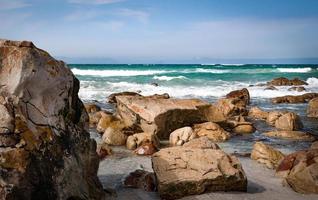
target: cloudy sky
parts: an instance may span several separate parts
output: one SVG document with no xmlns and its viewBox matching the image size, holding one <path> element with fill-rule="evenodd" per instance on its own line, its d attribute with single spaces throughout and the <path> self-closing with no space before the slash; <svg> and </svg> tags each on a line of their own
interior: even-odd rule
<svg viewBox="0 0 318 200">
<path fill-rule="evenodd" d="M 73 63 L 89 62 L 94 63 L 102 62 L 113 63 L 161 63 L 182 62 L 197 63 L 219 61 L 241 61 L 252 62 L 256 60 L 304 60 L 301 58 L 318 58 L 318 0 L 312 0 L 156 0 L 0 0 L 0 38 L 20 40 L 31 40 L 39 47 L 48 51 L 54 56 Z"/>
</svg>

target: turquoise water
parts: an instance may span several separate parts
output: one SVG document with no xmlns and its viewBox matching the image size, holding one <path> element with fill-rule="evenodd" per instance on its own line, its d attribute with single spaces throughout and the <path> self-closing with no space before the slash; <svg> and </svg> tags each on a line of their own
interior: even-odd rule
<svg viewBox="0 0 318 200">
<path fill-rule="evenodd" d="M 73 64 L 69 66 L 81 83 L 79 95 L 84 101 L 98 101 L 103 108 L 111 110 L 114 108 L 106 102 L 107 96 L 112 93 L 126 91 L 132 91 L 139 92 L 144 95 L 167 93 L 171 96 L 177 98 L 198 98 L 213 102 L 225 95 L 232 90 L 241 89 L 245 87 L 249 90 L 252 100 L 252 106 L 258 106 L 266 110 L 287 110 L 295 112 L 299 114 L 304 124 L 304 130 L 318 136 L 318 121 L 306 117 L 306 110 L 307 104 L 283 104 L 275 105 L 270 103 L 270 98 L 285 95 L 297 95 L 309 92 L 318 92 L 318 65 L 215 65 L 202 65 L 198 64 L 188 65 L 77 65 Z M 258 130 L 252 135 L 237 137 L 233 137 L 230 141 L 225 144 L 238 151 L 250 151 L 255 140 L 262 140 L 271 144 L 287 152 L 306 148 L 311 144 L 307 142 L 298 142 L 279 140 L 264 137 L 262 133 L 271 129 L 266 123 L 256 122 Z M 278 77 L 297 78 L 307 81 L 306 92 L 288 91 L 289 86 L 278 87 L 278 90 L 272 91 L 260 86 L 250 86 L 260 83 L 264 83 Z M 152 83 L 159 84 L 155 87 Z"/>
</svg>

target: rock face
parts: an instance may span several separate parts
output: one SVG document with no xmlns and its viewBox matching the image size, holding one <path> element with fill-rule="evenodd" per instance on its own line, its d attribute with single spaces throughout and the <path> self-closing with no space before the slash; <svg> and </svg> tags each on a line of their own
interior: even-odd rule
<svg viewBox="0 0 318 200">
<path fill-rule="evenodd" d="M 267 85 L 278 86 L 295 86 L 304 85 L 308 85 L 308 83 L 297 78 L 290 80 L 286 78 L 282 77 L 278 77 L 280 78 L 276 78 L 271 81 L 267 83 Z"/>
<path fill-rule="evenodd" d="M 314 141 L 315 139 L 312 135 L 299 131 L 270 131 L 272 132 L 268 132 L 264 133 L 264 135 L 270 137 L 274 137 L 283 139 L 298 140 L 310 141 Z"/>
<path fill-rule="evenodd" d="M 252 107 L 249 111 L 248 116 L 253 118 L 265 120 L 268 118 L 269 112 L 264 111 L 257 107 Z"/>
<path fill-rule="evenodd" d="M 318 97 L 316 98 L 315 98 L 309 101 L 309 103 L 307 109 L 307 116 L 309 117 L 318 118 Z"/>
<path fill-rule="evenodd" d="M 281 103 L 306 103 L 310 101 L 312 99 L 318 97 L 318 93 L 306 93 L 306 94 L 294 96 L 290 95 L 280 97 L 276 97 L 271 99 L 272 103 L 278 104 Z"/>
<path fill-rule="evenodd" d="M 170 134 L 169 142 L 171 146 L 181 146 L 185 143 L 197 137 L 196 133 L 195 133 L 191 127 L 185 127 L 178 129 L 174 131 Z"/>
<path fill-rule="evenodd" d="M 179 128 L 186 126 L 190 126 L 196 123 L 206 122 L 205 110 L 211 105 L 206 102 L 196 99 L 172 99 L 158 98 L 131 96 L 120 96 L 115 99 L 117 99 L 117 113 L 123 120 L 126 126 L 140 128 L 143 132 L 152 133 L 156 134 L 160 139 L 165 138 L 165 139 L 169 138 L 169 134 L 173 131 Z"/>
<path fill-rule="evenodd" d="M 220 148 L 217 144 L 213 142 L 207 137 L 201 137 L 191 140 L 183 145 L 183 147 L 189 148 L 193 148 L 210 149 L 220 149 Z"/>
<path fill-rule="evenodd" d="M 0 109 L 1 127 L 0 138 L 1 143 L 0 152 L 0 191 L 1 199 L 101 199 L 104 195 L 102 186 L 97 177 L 97 172 L 99 161 L 96 151 L 96 142 L 91 140 L 88 132 L 83 129 L 88 126 L 88 117 L 83 104 L 78 97 L 79 82 L 65 64 L 52 58 L 48 53 L 35 47 L 31 42 L 20 42 L 4 40 L 0 40 Z"/>
<path fill-rule="evenodd" d="M 220 122 L 219 123 L 221 126 L 222 127 L 229 131 L 239 134 L 247 134 L 255 132 L 256 129 L 255 128 L 251 122 L 246 121 L 244 117 L 242 116 L 238 116 L 227 119 L 226 121 Z"/>
<path fill-rule="evenodd" d="M 117 103 L 116 97 L 121 96 L 143 96 L 138 93 L 134 92 L 121 92 L 119 93 L 114 93 L 110 95 L 109 96 L 107 99 L 109 103 Z"/>
<path fill-rule="evenodd" d="M 176 199 L 184 196 L 198 194 L 210 191 L 246 191 L 247 185 L 247 179 L 245 174 L 239 161 L 236 157 L 228 155 L 219 149 L 204 148 L 190 148 L 182 146 L 172 147 L 163 149 L 153 155 L 152 159 L 152 163 L 157 182 L 158 191 L 162 199 Z"/>
<path fill-rule="evenodd" d="M 265 143 L 260 142 L 256 142 L 253 146 L 253 149 L 251 155 L 251 159 L 258 161 L 260 163 L 265 164 L 267 168 L 273 169 L 277 167 L 280 161 L 284 158 L 284 154 L 268 145 L 263 144 Z"/>
<path fill-rule="evenodd" d="M 298 115 L 292 112 L 287 112 L 289 113 L 284 114 L 278 118 L 275 122 L 275 127 L 281 130 L 291 131 L 295 130 L 299 130 L 304 127 Z"/>
<path fill-rule="evenodd" d="M 300 151 L 287 155 L 282 161 L 278 167 L 276 171 L 277 175 L 283 177 L 291 187 L 294 191 L 301 193 L 313 193 L 318 194 L 318 149 L 312 149 L 305 151 Z"/>
<path fill-rule="evenodd" d="M 236 90 L 231 92 L 226 95 L 226 98 L 234 98 L 242 100 L 247 106 L 250 102 L 250 96 L 249 91 L 245 88 L 241 89 L 243 90 Z"/>
<path fill-rule="evenodd" d="M 199 124 L 195 124 L 193 128 L 196 135 L 200 136 L 198 137 L 206 136 L 211 140 L 215 142 L 221 142 L 225 141 L 230 138 L 230 134 L 217 124 L 212 122 L 204 122 L 206 123 Z"/>
</svg>

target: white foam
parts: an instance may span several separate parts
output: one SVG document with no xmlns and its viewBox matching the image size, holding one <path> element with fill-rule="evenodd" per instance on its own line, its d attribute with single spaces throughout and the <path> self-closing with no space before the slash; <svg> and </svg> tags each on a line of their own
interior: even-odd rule
<svg viewBox="0 0 318 200">
<path fill-rule="evenodd" d="M 153 79 L 166 81 L 170 81 L 176 79 L 188 79 L 184 76 L 154 76 Z"/>
<path fill-rule="evenodd" d="M 311 87 L 318 87 L 318 78 L 312 77 L 310 79 L 309 77 L 306 81 L 309 85 Z"/>
<path fill-rule="evenodd" d="M 278 68 L 276 69 L 280 72 L 291 73 L 306 73 L 311 71 L 313 69 L 309 67 L 305 67 L 307 68 Z"/>
<path fill-rule="evenodd" d="M 100 76 L 104 77 L 121 76 L 131 76 L 150 75 L 166 73 L 169 73 L 174 71 L 156 70 L 87 70 L 75 68 L 72 69 L 72 71 L 75 75 L 90 76 Z"/>
<path fill-rule="evenodd" d="M 210 73 L 217 74 L 228 73 L 231 71 L 229 70 L 213 69 L 197 68 L 196 68 L 194 72 L 203 73 Z"/>
</svg>

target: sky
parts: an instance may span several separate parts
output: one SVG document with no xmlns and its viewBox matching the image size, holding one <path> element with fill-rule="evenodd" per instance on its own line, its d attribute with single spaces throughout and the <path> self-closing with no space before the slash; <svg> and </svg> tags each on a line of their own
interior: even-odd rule
<svg viewBox="0 0 318 200">
<path fill-rule="evenodd" d="M 231 63 L 285 62 L 296 63 L 318 63 L 318 0 L 312 0 L 0 0 L 0 38 L 16 40 L 31 40 L 40 48 L 47 50 L 53 56 L 71 63 Z"/>
</svg>

